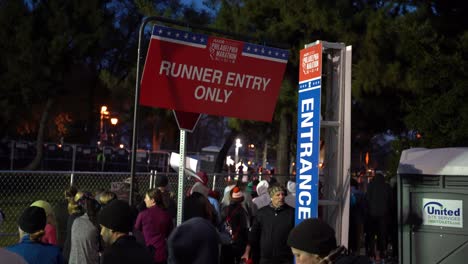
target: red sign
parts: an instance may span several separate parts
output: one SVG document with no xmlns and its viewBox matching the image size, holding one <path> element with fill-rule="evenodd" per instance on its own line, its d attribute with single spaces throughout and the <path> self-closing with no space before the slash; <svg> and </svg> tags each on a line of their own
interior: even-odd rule
<svg viewBox="0 0 468 264">
<path fill-rule="evenodd" d="M 309 47 L 300 51 L 300 61 L 299 82 L 307 81 L 321 76 L 322 48 L 322 43 L 317 44 Z"/>
<path fill-rule="evenodd" d="M 284 50 L 179 30 L 156 25 L 153 32 L 142 77 L 140 103 L 147 106 L 171 109 L 186 112 L 201 113 L 245 119 L 271 122 L 289 54 Z"/>
<path fill-rule="evenodd" d="M 201 115 L 202 114 L 186 112 L 178 111 L 173 111 L 175 117 L 178 125 L 179 129 L 187 130 L 188 132 L 192 132 L 195 128 Z"/>
</svg>

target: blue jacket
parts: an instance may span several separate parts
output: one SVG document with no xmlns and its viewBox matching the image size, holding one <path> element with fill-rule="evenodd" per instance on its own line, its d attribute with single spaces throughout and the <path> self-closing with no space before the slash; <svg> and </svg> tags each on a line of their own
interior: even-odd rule
<svg viewBox="0 0 468 264">
<path fill-rule="evenodd" d="M 29 235 L 24 235 L 20 242 L 20 243 L 7 247 L 6 249 L 17 254 L 21 256 L 26 260 L 28 264 L 63 264 L 64 260 L 59 247 L 50 244 L 46 244 L 39 242 L 34 242 L 29 239 Z"/>
</svg>

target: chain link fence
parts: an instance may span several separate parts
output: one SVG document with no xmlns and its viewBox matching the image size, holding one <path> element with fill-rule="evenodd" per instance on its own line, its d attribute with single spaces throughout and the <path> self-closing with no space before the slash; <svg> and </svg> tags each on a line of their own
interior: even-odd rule
<svg viewBox="0 0 468 264">
<path fill-rule="evenodd" d="M 19 238 L 18 233 L 17 220 L 24 209 L 36 200 L 44 200 L 49 202 L 54 208 L 56 212 L 56 217 L 67 217 L 66 206 L 66 201 L 64 195 L 64 191 L 72 184 L 78 187 L 78 190 L 94 192 L 104 190 L 111 190 L 113 183 L 127 183 L 130 176 L 130 172 L 101 172 L 37 171 L 0 171 L 0 208 L 4 213 L 6 217 L 2 225 L 0 225 L 0 247 L 8 246 L 18 242 Z M 147 190 L 153 186 L 158 178 L 165 174 L 169 180 L 169 190 L 177 195 L 178 173 L 162 173 L 153 171 L 148 173 L 136 173 L 134 181 L 135 198 L 142 199 Z M 219 192 L 222 198 L 223 191 L 231 177 L 226 174 L 208 174 L 208 187 L 213 190 Z M 186 176 L 184 180 L 184 193 L 185 195 L 195 182 L 193 177 Z M 63 230 L 63 228 L 57 226 L 59 241 L 63 241 L 65 234 L 59 234 L 59 230 Z M 57 218 L 58 224 L 67 222 Z M 62 207 L 62 213 L 57 212 Z"/>
</svg>

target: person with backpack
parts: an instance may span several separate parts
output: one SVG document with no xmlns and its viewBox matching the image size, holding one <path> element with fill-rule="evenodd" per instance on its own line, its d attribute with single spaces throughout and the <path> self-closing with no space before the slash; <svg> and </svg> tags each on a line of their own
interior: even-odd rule
<svg viewBox="0 0 468 264">
<path fill-rule="evenodd" d="M 238 186 L 236 186 L 231 190 L 230 195 L 231 196 L 229 205 L 223 208 L 221 217 L 224 224 L 224 228 L 223 232 L 225 232 L 229 238 L 229 242 L 223 245 L 221 251 L 221 263 L 226 264 L 235 264 L 240 263 L 242 254 L 243 254 L 247 243 L 248 238 L 249 220 L 248 222 L 249 215 L 241 203 L 244 201 L 244 194 Z"/>
</svg>

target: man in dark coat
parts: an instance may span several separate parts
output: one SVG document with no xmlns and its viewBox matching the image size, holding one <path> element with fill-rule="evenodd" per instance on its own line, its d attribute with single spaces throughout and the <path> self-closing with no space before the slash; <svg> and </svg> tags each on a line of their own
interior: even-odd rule
<svg viewBox="0 0 468 264">
<path fill-rule="evenodd" d="M 286 204 L 285 203 L 285 192 L 283 188 L 276 184 L 272 184 L 268 189 L 271 200 L 270 205 L 263 207 L 258 211 L 250 230 L 247 247 L 242 258 L 247 259 L 249 258 L 251 247 L 255 246 L 259 248 L 260 264 L 293 264 L 293 256 L 290 249 L 286 243 L 289 233 L 294 226 L 294 209 Z"/>
<path fill-rule="evenodd" d="M 101 260 L 101 264 L 114 264 L 118 263 L 125 264 L 153 264 L 153 259 L 148 250 L 142 245 L 138 243 L 134 237 L 127 234 L 132 230 L 133 222 L 133 213 L 128 203 L 120 200 L 114 200 L 104 207 L 99 214 L 98 221 L 101 226 L 101 235 L 107 247 L 102 255 Z"/>
</svg>

